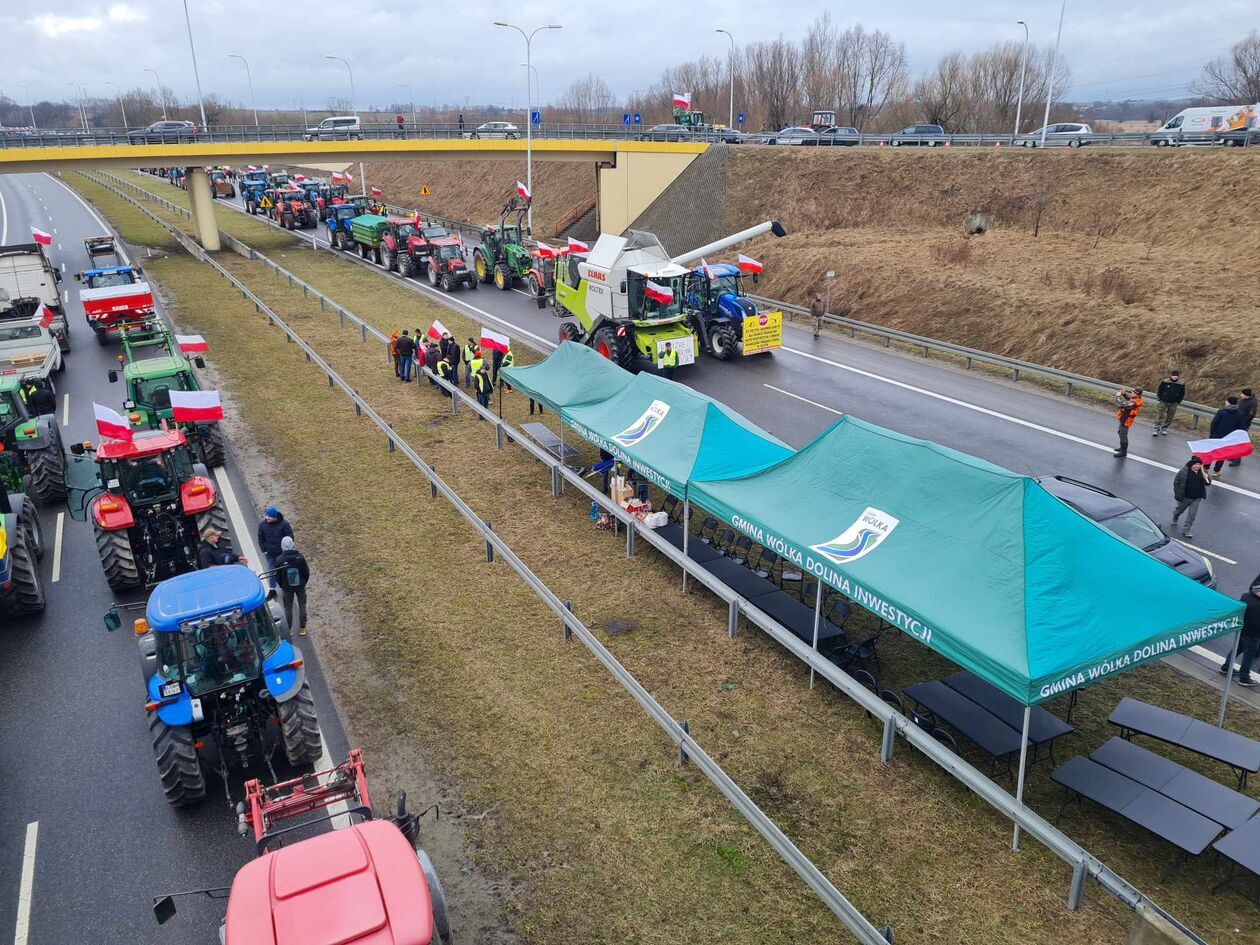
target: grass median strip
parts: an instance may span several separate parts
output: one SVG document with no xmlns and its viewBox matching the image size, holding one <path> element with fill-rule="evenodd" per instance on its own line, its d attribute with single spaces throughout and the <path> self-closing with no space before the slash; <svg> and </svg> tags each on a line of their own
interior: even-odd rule
<svg viewBox="0 0 1260 945">
<path fill-rule="evenodd" d="M 177 315 L 208 336 L 227 376 L 258 372 L 235 393 L 258 438 L 294 478 L 293 500 L 306 522 L 362 529 L 391 515 L 404 521 L 334 550 L 342 586 L 359 588 L 374 562 L 422 600 L 423 634 L 396 618 L 388 601 L 356 593 L 354 602 L 380 631 L 372 640 L 381 671 L 406 692 L 407 717 L 430 708 L 433 717 L 416 722 L 425 751 L 435 753 L 466 792 L 497 811 L 481 834 L 493 865 L 523 881 L 522 928 L 533 935 L 579 941 L 783 940 L 835 935 L 836 926 L 778 861 L 696 776 L 664 759 L 660 738 L 609 692 L 609 684 L 557 644 L 558 629 L 524 587 L 487 589 L 479 548 L 461 524 L 431 521 L 440 504 L 388 485 L 396 464 L 374 461 L 360 479 L 359 456 L 337 450 L 337 484 L 360 498 L 363 523 L 328 512 L 309 486 L 334 456 L 325 424 L 304 405 L 317 376 L 259 320 L 208 308 L 193 276 L 166 283 L 179 304 Z M 1068 869 L 1034 843 L 1018 859 L 1004 856 L 1010 828 L 956 782 L 904 749 L 890 767 L 877 764 L 879 730 L 841 696 L 803 688 L 800 664 L 758 636 L 726 641 L 724 611 L 707 593 L 680 594 L 676 572 L 644 553 L 627 562 L 620 544 L 592 530 L 577 499 L 551 501 L 541 467 L 515 449 L 496 454 L 490 430 L 470 416 L 450 418 L 448 402 L 427 387 L 394 382 L 379 344 L 365 344 L 312 301 L 233 253 L 219 261 L 248 282 L 379 409 L 593 628 L 619 617 L 638 621 L 636 632 L 607 641 L 626 664 L 697 736 L 797 843 L 875 922 L 890 922 L 911 940 L 1031 942 L 1120 940 L 1120 925 L 1096 921 L 1121 911 L 1106 900 L 1076 915 L 1063 909 Z M 1241 924 L 1246 905 L 1227 896 L 1206 904 L 1207 869 L 1181 870 L 1167 887 L 1156 888 L 1165 853 L 1148 842 L 1118 843 L 1116 825 L 1087 814 L 1072 817 L 1087 846 L 1203 933 Z M 255 231 L 236 234 L 385 330 L 374 313 L 428 305 L 450 325 L 449 312 L 334 256 L 265 243 L 275 234 L 257 221 L 238 220 Z M 1077 716 L 1089 750 L 1104 739 L 1106 714 L 1122 692 L 1207 715 L 1210 692 L 1157 665 L 1087 691 Z M 881 644 L 881 680 L 895 687 L 948 672 L 949 665 L 904 637 Z M 1029 796 L 1034 808 L 1053 813 L 1059 799 L 1041 766 L 1033 769 Z M 109 213 L 136 212 L 90 184 L 83 189 Z M 412 562 L 422 557 L 437 591 L 415 581 Z M 504 415 L 516 424 L 525 413 L 521 398 L 507 397 Z M 372 711 L 345 691 L 333 673 L 348 712 Z M 289 388 L 286 361 L 307 378 Z M 445 558 L 446 551 L 471 547 L 472 557 Z M 313 431 L 318 443 L 288 443 Z M 418 647 L 414 656 L 398 657 L 397 647 Z M 231 344 L 247 331 L 251 345 Z"/>
</svg>

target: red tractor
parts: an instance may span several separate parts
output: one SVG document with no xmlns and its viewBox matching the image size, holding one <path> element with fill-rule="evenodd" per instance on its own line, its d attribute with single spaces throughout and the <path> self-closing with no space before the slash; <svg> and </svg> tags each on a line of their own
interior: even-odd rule
<svg viewBox="0 0 1260 945">
<path fill-rule="evenodd" d="M 451 236 L 444 227 L 424 224 L 420 219 L 397 218 L 391 217 L 381 236 L 380 255 L 382 267 L 406 277 L 418 275 L 425 270 L 432 247 L 432 241 Z"/>
<path fill-rule="evenodd" d="M 466 285 L 475 290 L 478 284 L 475 274 L 469 267 L 466 260 L 462 241 L 454 237 L 446 236 L 429 240 L 430 251 L 426 267 L 429 284 L 449 293 L 461 285 Z"/>
<path fill-rule="evenodd" d="M 361 750 L 352 749 L 346 762 L 329 770 L 306 775 L 268 787 L 253 779 L 245 785 L 246 801 L 239 807 L 241 836 L 252 837 L 258 857 L 239 870 L 230 888 L 226 915 L 220 928 L 220 942 L 224 945 L 407 945 L 451 944 L 446 898 L 428 855 L 415 847 L 419 829 L 419 816 L 406 812 L 405 795 L 400 792 L 394 816 L 376 820 L 371 807 Z M 293 832 L 331 821 L 343 813 L 354 823 L 281 847 Z M 155 898 L 154 913 L 160 925 L 176 913 L 173 895 Z M 226 890 L 219 888 L 173 894 L 215 896 Z"/>
<path fill-rule="evenodd" d="M 305 192 L 295 186 L 276 191 L 269 214 L 282 228 L 290 229 L 314 227 L 317 223 L 313 207 L 307 201 Z"/>
</svg>

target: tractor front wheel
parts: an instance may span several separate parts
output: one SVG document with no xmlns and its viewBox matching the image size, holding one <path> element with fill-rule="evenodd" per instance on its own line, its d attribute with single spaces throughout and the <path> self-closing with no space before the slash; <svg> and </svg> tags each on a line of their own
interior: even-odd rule
<svg viewBox="0 0 1260 945">
<path fill-rule="evenodd" d="M 27 528 L 19 528 L 15 541 L 9 548 L 11 563 L 10 586 L 2 601 L 6 610 L 12 615 L 41 613 L 45 608 L 46 598 L 38 561 L 39 554 Z"/>
<path fill-rule="evenodd" d="M 225 445 L 223 433 L 218 422 L 212 422 L 198 426 L 201 435 L 202 451 L 206 464 L 210 467 L 218 467 L 223 465 L 225 460 Z"/>
<path fill-rule="evenodd" d="M 451 276 L 449 272 L 442 274 L 440 282 L 441 287 L 444 292 L 449 293 L 453 292 L 454 284 Z"/>
<path fill-rule="evenodd" d="M 400 275 L 406 278 L 411 278 L 415 273 L 416 267 L 414 258 L 408 253 L 405 253 L 398 257 L 398 271 Z"/>
<path fill-rule="evenodd" d="M 508 291 L 512 289 L 513 285 L 513 278 L 505 264 L 500 263 L 495 266 L 493 275 L 495 286 L 502 291 Z"/>
<path fill-rule="evenodd" d="M 474 268 L 476 276 L 479 282 L 483 284 L 488 284 L 493 279 L 493 274 L 489 265 L 483 253 L 479 249 L 474 252 Z"/>
<path fill-rule="evenodd" d="M 31 478 L 31 489 L 42 505 L 46 505 L 65 500 L 67 493 L 65 478 L 65 458 L 60 448 L 60 443 L 54 443 L 42 449 L 30 451 L 26 454 L 28 468 Z"/>
<path fill-rule="evenodd" d="M 729 360 L 735 355 L 738 345 L 738 341 L 734 327 L 724 323 L 718 323 L 712 327 L 710 334 L 711 354 L 718 360 Z"/>
<path fill-rule="evenodd" d="M 104 530 L 94 523 L 95 540 L 107 581 L 111 589 L 118 591 L 141 586 L 142 581 L 127 530 Z"/>
<path fill-rule="evenodd" d="M 559 337 L 561 342 L 568 341 L 579 342 L 581 337 L 581 333 L 575 324 L 571 322 L 565 322 L 560 325 Z"/>
<path fill-rule="evenodd" d="M 309 685 L 304 682 L 296 695 L 278 706 L 286 757 L 292 766 L 303 766 L 315 763 L 322 754 L 322 738 Z"/>
<path fill-rule="evenodd" d="M 545 294 L 541 282 L 536 274 L 531 272 L 528 278 L 528 287 L 530 295 L 535 298 L 541 298 Z"/>
<path fill-rule="evenodd" d="M 156 711 L 149 716 L 149 728 L 154 752 L 164 793 L 169 804 L 176 806 L 186 806 L 203 800 L 206 795 L 206 781 L 197 753 L 191 729 L 187 726 L 168 726 L 163 722 Z"/>
<path fill-rule="evenodd" d="M 45 549 L 41 524 L 38 516 L 32 507 L 30 516 L 23 523 L 36 559 L 43 560 Z"/>
</svg>

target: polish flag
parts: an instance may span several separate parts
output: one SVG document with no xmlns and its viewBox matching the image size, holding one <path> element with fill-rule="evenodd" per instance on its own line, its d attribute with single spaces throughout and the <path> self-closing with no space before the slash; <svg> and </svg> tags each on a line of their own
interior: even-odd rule
<svg viewBox="0 0 1260 945">
<path fill-rule="evenodd" d="M 568 252 L 581 253 L 589 251 L 589 246 L 585 242 L 569 237 L 568 242 Z"/>
<path fill-rule="evenodd" d="M 298 174 L 293 177 L 296 182 L 301 182 L 305 180 L 304 175 Z"/>
<path fill-rule="evenodd" d="M 715 277 L 712 267 L 703 257 L 701 257 L 700 264 L 700 268 L 706 278 L 711 279 Z"/>
<path fill-rule="evenodd" d="M 93 403 L 94 414 L 98 431 L 101 437 L 124 442 L 131 442 L 133 438 L 133 432 L 126 419 L 110 408 Z"/>
<path fill-rule="evenodd" d="M 557 254 L 556 249 L 540 241 L 537 244 L 537 251 L 540 257 L 545 258 L 555 258 Z"/>
<path fill-rule="evenodd" d="M 374 186 L 370 188 L 372 196 L 377 197 L 382 196 L 382 191 L 377 187 Z"/>
<path fill-rule="evenodd" d="M 351 173 L 347 171 L 344 176 L 346 181 L 352 184 L 354 180 Z"/>
<path fill-rule="evenodd" d="M 208 344 L 202 336 L 198 334 L 192 335 L 180 335 L 176 334 L 175 339 L 182 353 L 188 354 L 208 352 Z"/>
<path fill-rule="evenodd" d="M 480 344 L 483 349 L 494 350 L 505 354 L 509 351 L 510 345 L 510 340 L 508 336 L 499 334 L 482 326 Z"/>
<path fill-rule="evenodd" d="M 648 280 L 645 287 L 645 297 L 664 305 L 672 303 L 674 299 L 674 293 L 671 287 Z"/>
<path fill-rule="evenodd" d="M 249 165 L 248 167 L 247 165 L 247 171 L 252 172 L 257 170 L 257 167 L 253 165 Z"/>
<path fill-rule="evenodd" d="M 48 329 L 51 325 L 55 317 L 53 312 L 47 305 L 41 304 L 39 312 L 39 328 Z"/>
<path fill-rule="evenodd" d="M 53 240 L 52 235 L 36 227 L 32 226 L 30 229 L 32 237 L 36 243 L 45 246 L 50 246 Z"/>
<path fill-rule="evenodd" d="M 439 320 L 435 320 L 426 333 L 428 337 L 436 341 L 440 341 L 444 335 L 450 334 L 449 330 Z"/>
<path fill-rule="evenodd" d="M 738 254 L 738 267 L 741 272 L 752 273 L 762 273 L 764 268 L 761 262 L 743 254 Z"/>
<path fill-rule="evenodd" d="M 1247 431 L 1236 430 L 1221 438 L 1187 441 L 1191 453 L 1201 458 L 1204 463 L 1236 459 L 1250 455 L 1254 450 Z"/>
<path fill-rule="evenodd" d="M 178 423 L 212 422 L 222 420 L 224 416 L 219 393 L 213 390 L 203 391 L 180 391 L 172 390 L 169 392 L 172 411 L 172 419 Z"/>
<path fill-rule="evenodd" d="M 672 100 L 674 107 L 690 110 L 691 106 L 691 93 L 682 93 L 674 92 Z"/>
<path fill-rule="evenodd" d="M 341 183 L 344 179 L 344 175 L 338 172 L 334 172 L 331 176 L 332 183 Z"/>
<path fill-rule="evenodd" d="M 527 200 L 531 199 L 531 195 L 528 189 L 524 183 L 518 181 L 517 185 L 518 195 Z"/>
</svg>

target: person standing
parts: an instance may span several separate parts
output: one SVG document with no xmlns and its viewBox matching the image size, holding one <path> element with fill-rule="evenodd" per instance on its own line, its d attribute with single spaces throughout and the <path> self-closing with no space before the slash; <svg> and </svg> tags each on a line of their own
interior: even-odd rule
<svg viewBox="0 0 1260 945">
<path fill-rule="evenodd" d="M 672 379 L 675 370 L 678 365 L 679 358 L 677 352 L 672 348 L 672 343 L 667 341 L 664 346 L 664 351 L 661 360 L 661 375 L 667 379 Z"/>
<path fill-rule="evenodd" d="M 388 346 L 390 358 L 394 362 L 396 377 L 402 377 L 398 367 L 397 346 L 400 335 L 398 329 L 392 329 L 389 337 Z"/>
<path fill-rule="evenodd" d="M 1211 479 L 1200 456 L 1193 456 L 1178 471 L 1173 480 L 1173 494 L 1176 502 L 1172 519 L 1172 527 L 1176 527 L 1182 514 L 1186 514 L 1186 520 L 1182 532 L 1182 537 L 1188 539 L 1193 538 L 1192 529 L 1200 505 L 1206 496 Z"/>
<path fill-rule="evenodd" d="M 230 548 L 220 546 L 221 533 L 214 529 L 208 529 L 204 535 L 198 549 L 198 565 L 200 569 L 223 565 L 238 564 L 248 565 L 248 561 L 245 557 L 236 555 Z"/>
<path fill-rule="evenodd" d="M 1243 425 L 1239 428 L 1248 432 L 1257 415 L 1257 400 L 1253 393 L 1251 388 L 1246 387 L 1241 389 L 1238 407 L 1242 417 Z M 1230 466 L 1241 466 L 1242 458 L 1235 458 L 1229 462 Z"/>
<path fill-rule="evenodd" d="M 1239 400 L 1237 396 L 1231 395 L 1226 398 L 1225 405 L 1216 412 L 1211 422 L 1209 434 L 1212 439 L 1220 439 L 1237 430 L 1245 428 L 1245 420 L 1241 411 L 1238 406 Z M 1225 460 L 1217 460 L 1212 466 L 1212 476 L 1219 476 L 1224 464 Z"/>
<path fill-rule="evenodd" d="M 1116 415 L 1118 423 L 1118 434 L 1119 444 L 1113 455 L 1119 458 L 1127 456 L 1129 441 L 1129 430 L 1135 421 L 1143 406 L 1142 388 L 1134 388 L 1118 391 L 1115 400 L 1117 406 Z"/>
<path fill-rule="evenodd" d="M 397 113 L 396 118 L 396 122 L 398 134 L 397 136 L 401 138 L 405 137 L 405 120 L 403 115 Z"/>
<path fill-rule="evenodd" d="M 816 340 L 820 335 L 825 309 L 821 293 L 816 292 L 813 300 L 810 305 L 810 314 L 812 322 L 813 336 Z"/>
<path fill-rule="evenodd" d="M 439 379 L 447 382 L 455 387 L 455 383 L 452 379 L 452 374 L 454 367 L 450 357 L 446 357 L 437 362 L 437 371 Z M 446 397 L 451 397 L 452 393 L 444 387 L 441 387 L 442 392 Z"/>
<path fill-rule="evenodd" d="M 471 375 L 475 375 L 480 369 L 484 361 L 482 350 L 474 344 L 472 351 L 472 359 L 470 363 L 470 367 Z"/>
<path fill-rule="evenodd" d="M 303 636 L 307 635 L 307 594 L 306 590 L 310 577 L 309 567 L 304 557 L 296 549 L 294 539 L 287 536 L 281 540 L 281 553 L 276 559 L 283 608 L 287 624 L 291 630 L 293 626 L 293 606 L 295 597 L 298 605 L 298 617 L 299 635 Z"/>
<path fill-rule="evenodd" d="M 476 395 L 478 403 L 485 409 L 489 409 L 491 396 L 493 389 L 493 382 L 489 373 L 488 366 L 483 362 L 475 377 Z M 478 420 L 485 420 L 479 414 Z"/>
<path fill-rule="evenodd" d="M 405 383 L 410 383 L 413 361 L 415 353 L 415 345 L 408 330 L 403 330 L 402 335 L 396 345 L 397 350 L 398 372 L 401 380 Z"/>
<path fill-rule="evenodd" d="M 508 351 L 504 354 L 499 369 L 511 367 L 514 363 L 514 353 L 509 347 Z M 504 381 L 503 388 L 512 392 L 511 386 Z M 497 383 L 497 376 L 491 379 Z"/>
<path fill-rule="evenodd" d="M 432 375 L 437 373 L 440 360 L 440 346 L 436 343 L 430 343 L 427 347 L 425 354 L 426 366 Z M 429 377 L 430 386 L 438 386 L 432 376 Z"/>
<path fill-rule="evenodd" d="M 462 349 L 462 356 L 465 367 L 465 387 L 472 387 L 472 378 L 474 371 L 472 366 L 476 350 L 476 345 L 472 337 L 468 337 L 466 343 Z"/>
<path fill-rule="evenodd" d="M 293 537 L 293 529 L 276 507 L 270 506 L 264 511 L 264 517 L 258 526 L 257 535 L 259 550 L 263 553 L 269 571 L 274 569 L 276 559 L 282 550 L 281 543 L 284 537 Z M 269 586 L 273 596 L 278 584 L 274 572 L 269 577 Z"/>
<path fill-rule="evenodd" d="M 49 388 L 47 378 L 35 384 L 26 397 L 27 404 L 32 414 L 36 416 L 47 415 L 55 415 L 57 408 L 56 396 Z"/>
<path fill-rule="evenodd" d="M 498 384 L 498 374 L 503 362 L 504 356 L 504 352 L 496 348 L 491 348 L 491 379 L 493 383 Z"/>
<path fill-rule="evenodd" d="M 1241 659 L 1237 682 L 1242 688 L 1252 688 L 1257 684 L 1251 675 L 1251 668 L 1260 649 L 1260 575 L 1258 575 L 1248 590 L 1239 597 L 1245 605 L 1243 624 L 1238 643 L 1238 654 Z M 1225 663 L 1219 671 L 1223 675 L 1227 674 L 1230 668 L 1230 659 L 1228 656 Z"/>
<path fill-rule="evenodd" d="M 458 126 L 461 133 L 465 128 L 465 120 L 464 116 L 461 112 L 458 117 Z"/>
<path fill-rule="evenodd" d="M 1153 436 L 1166 435 L 1180 404 L 1185 398 L 1185 385 L 1180 379 L 1180 372 L 1174 369 L 1159 385 L 1157 389 L 1157 409 Z"/>
</svg>

